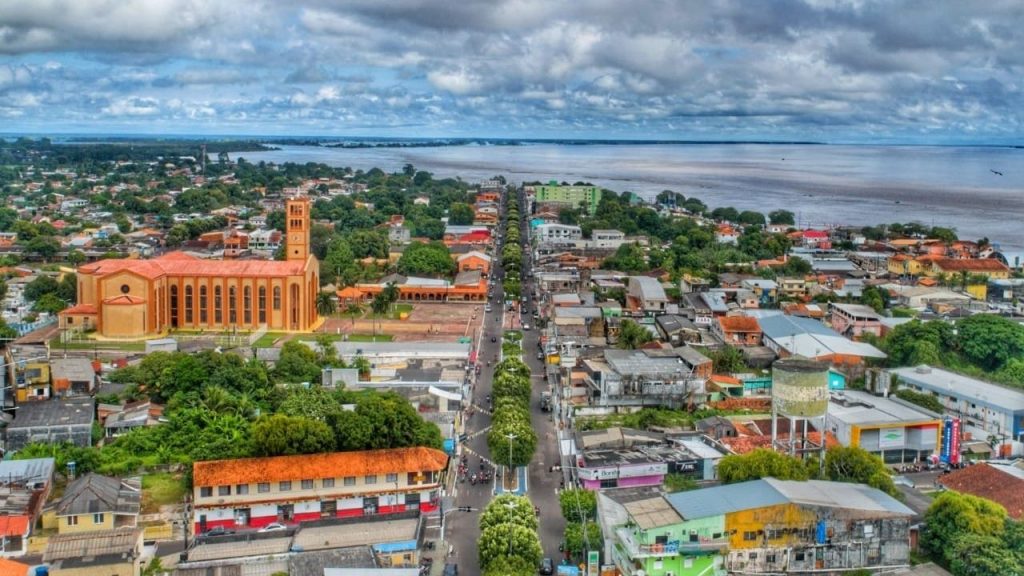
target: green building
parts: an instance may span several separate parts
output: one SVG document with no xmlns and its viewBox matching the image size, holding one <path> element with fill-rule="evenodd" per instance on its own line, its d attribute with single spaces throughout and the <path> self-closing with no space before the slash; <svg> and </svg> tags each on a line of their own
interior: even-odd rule
<svg viewBox="0 0 1024 576">
<path fill-rule="evenodd" d="M 717 576 L 725 574 L 721 552 L 727 548 L 729 540 L 725 532 L 725 515 L 716 515 L 688 520 L 683 518 L 660 493 L 649 488 L 600 491 L 599 502 L 602 530 L 605 537 L 605 563 L 614 563 L 624 576 Z"/>
<path fill-rule="evenodd" d="M 572 208 L 579 208 L 581 204 L 585 206 L 589 215 L 595 214 L 601 197 L 600 189 L 594 186 L 565 186 L 559 185 L 554 180 L 547 185 L 534 186 L 536 202 L 541 203 L 554 203 L 567 205 Z"/>
</svg>

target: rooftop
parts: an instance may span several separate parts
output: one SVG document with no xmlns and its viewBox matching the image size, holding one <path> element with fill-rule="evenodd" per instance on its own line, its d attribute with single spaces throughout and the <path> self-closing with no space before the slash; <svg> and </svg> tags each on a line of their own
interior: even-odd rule
<svg viewBox="0 0 1024 576">
<path fill-rule="evenodd" d="M 1008 388 L 938 368 L 923 366 L 892 369 L 890 372 L 899 376 L 902 380 L 939 393 L 956 398 L 969 399 L 1000 410 L 1024 411 L 1024 392 Z"/>
<path fill-rule="evenodd" d="M 96 372 L 88 358 L 59 358 L 50 360 L 51 372 L 51 377 L 55 380 L 64 379 L 74 382 L 89 382 L 95 380 Z"/>
<path fill-rule="evenodd" d="M 663 496 L 657 495 L 646 499 L 630 501 L 623 504 L 630 516 L 640 529 L 644 530 L 681 523 L 683 519 Z"/>
<path fill-rule="evenodd" d="M 95 531 L 51 536 L 46 547 L 43 560 L 49 562 L 60 560 L 109 555 L 128 555 L 134 553 L 141 542 L 142 528 L 121 528 L 115 530 Z"/>
<path fill-rule="evenodd" d="M 356 546 L 370 546 L 405 541 L 413 541 L 417 539 L 418 519 L 406 518 L 401 520 L 365 521 L 354 524 L 342 524 L 326 526 L 305 527 L 296 534 L 294 544 L 305 550 L 313 550 L 331 548 L 344 548 Z"/>
<path fill-rule="evenodd" d="M 137 480 L 123 480 L 90 473 L 78 478 L 68 485 L 63 496 L 56 506 L 56 512 L 58 516 L 104 513 L 135 515 L 140 512 L 141 492 L 141 483 Z"/>
<path fill-rule="evenodd" d="M 32 485 L 50 483 L 54 472 L 55 462 L 54 458 L 37 458 L 21 460 L 0 460 L 0 486 L 17 485 Z"/>
<path fill-rule="evenodd" d="M 23 403 L 19 405 L 13 422 L 8 426 L 8 430 L 28 428 L 71 426 L 87 426 L 92 424 L 94 413 L 93 399 L 89 397 L 73 397 L 65 399 L 55 399 L 44 401 Z"/>
<path fill-rule="evenodd" d="M 727 316 L 717 319 L 724 330 L 732 332 L 761 332 L 757 319 L 746 316 Z"/>
<path fill-rule="evenodd" d="M 157 278 L 169 275 L 174 276 L 222 276 L 226 274 L 247 277 L 294 276 L 303 274 L 306 262 L 288 261 L 245 260 L 208 260 L 196 258 L 181 252 L 172 252 L 160 257 L 148 260 L 132 259 L 108 259 L 80 266 L 78 270 L 82 273 L 103 276 L 125 271 L 148 278 Z"/>
<path fill-rule="evenodd" d="M 831 306 L 832 309 L 837 309 L 849 316 L 866 319 L 872 319 L 877 320 L 881 318 L 879 314 L 872 308 L 866 305 L 854 304 L 832 303 Z"/>
<path fill-rule="evenodd" d="M 888 398 L 876 396 L 867 392 L 852 390 L 846 390 L 842 392 L 832 394 L 828 409 L 828 416 L 849 424 L 864 425 L 899 423 L 908 423 L 934 420 L 935 417 L 920 409 L 900 403 Z"/>
<path fill-rule="evenodd" d="M 938 482 L 950 489 L 988 499 L 998 503 L 1006 509 L 1009 516 L 1017 520 L 1024 520 L 1024 478 L 1012 472 L 1010 466 L 982 463 L 967 467 L 939 477 Z"/>
<path fill-rule="evenodd" d="M 314 479 L 430 471 L 437 471 L 445 468 L 449 456 L 440 450 L 422 447 L 333 453 L 194 462 L 194 486 L 217 486 L 293 480 L 303 478 Z"/>
</svg>

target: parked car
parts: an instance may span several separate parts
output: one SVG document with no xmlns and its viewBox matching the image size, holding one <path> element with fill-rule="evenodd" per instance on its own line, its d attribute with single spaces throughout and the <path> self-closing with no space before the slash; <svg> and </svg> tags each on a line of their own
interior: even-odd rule
<svg viewBox="0 0 1024 576">
<path fill-rule="evenodd" d="M 893 483 L 896 485 L 900 485 L 905 486 L 911 488 L 915 488 L 916 484 L 909 478 L 902 475 L 893 476 Z"/>
<path fill-rule="evenodd" d="M 531 330 L 530 329 L 530 325 L 524 323 L 522 326 L 522 330 L 527 331 Z"/>
<path fill-rule="evenodd" d="M 550 558 L 544 558 L 541 564 L 539 569 L 539 573 L 543 575 L 552 575 L 554 570 L 553 565 L 553 560 Z"/>
<path fill-rule="evenodd" d="M 445 564 L 442 576 L 458 576 L 458 565 L 453 563 Z"/>
<path fill-rule="evenodd" d="M 288 529 L 284 524 L 274 522 L 276 523 L 271 523 L 265 526 L 258 531 L 261 533 L 273 532 L 280 531 L 284 531 Z"/>
<path fill-rule="evenodd" d="M 203 533 L 201 537 L 213 537 L 229 535 L 236 533 L 234 531 L 221 526 L 217 526 Z"/>
</svg>

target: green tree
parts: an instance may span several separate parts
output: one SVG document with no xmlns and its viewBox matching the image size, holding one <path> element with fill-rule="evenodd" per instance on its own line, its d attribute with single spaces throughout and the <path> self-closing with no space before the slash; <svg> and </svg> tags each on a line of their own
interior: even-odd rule
<svg viewBox="0 0 1024 576">
<path fill-rule="evenodd" d="M 613 270 L 617 270 L 630 273 L 637 273 L 649 270 L 649 268 L 643 248 L 638 243 L 627 243 L 619 246 L 614 254 L 603 262 L 603 268 Z"/>
<path fill-rule="evenodd" d="M 327 317 L 331 316 L 337 312 L 337 299 L 334 293 L 326 291 L 322 291 L 317 294 L 316 303 L 317 312 L 320 316 Z"/>
<path fill-rule="evenodd" d="M 915 360 L 928 359 L 949 349 L 953 343 L 955 338 L 952 326 L 942 321 L 935 321 L 923 322 L 915 319 L 910 322 L 896 326 L 886 337 L 882 343 L 882 347 L 888 356 L 887 362 L 893 366 L 900 366 L 913 365 Z"/>
<path fill-rule="evenodd" d="M 955 536 L 951 542 L 951 546 L 944 554 L 948 561 L 951 572 L 956 576 L 1024 576 L 1024 549 L 1010 547 L 1004 539 L 996 536 L 968 532 Z"/>
<path fill-rule="evenodd" d="M 512 398 L 522 406 L 528 406 L 530 401 L 531 387 L 529 378 L 525 378 L 519 375 L 507 372 L 498 372 L 493 382 L 492 393 L 496 403 L 500 400 L 506 398 Z"/>
<path fill-rule="evenodd" d="M 600 528 L 596 522 L 592 521 L 587 521 L 585 525 L 575 522 L 568 522 L 564 532 L 565 550 L 575 558 L 580 559 L 584 558 L 587 550 L 600 550 L 603 546 Z"/>
<path fill-rule="evenodd" d="M 788 225 L 792 226 L 795 225 L 795 220 L 794 213 L 790 211 L 779 209 L 781 210 L 775 210 L 769 213 L 769 220 L 771 224 L 780 225 Z"/>
<path fill-rule="evenodd" d="M 301 417 L 295 417 L 282 414 L 276 414 L 258 419 L 252 426 L 252 441 L 255 454 L 262 456 L 270 456 L 323 453 L 333 451 L 335 446 L 334 433 L 328 425 L 322 422 Z"/>
<path fill-rule="evenodd" d="M 55 293 L 47 293 L 37 299 L 33 305 L 32 310 L 36 312 L 43 312 L 55 315 L 67 307 L 67 303 L 59 298 Z"/>
<path fill-rule="evenodd" d="M 33 301 L 37 300 L 45 294 L 56 293 L 59 287 L 59 283 L 54 277 L 46 275 L 40 275 L 24 286 L 23 296 L 29 301 Z"/>
<path fill-rule="evenodd" d="M 899 493 L 884 463 L 881 458 L 857 446 L 845 447 L 840 446 L 827 449 L 824 466 L 824 476 L 827 480 L 865 484 L 897 497 Z"/>
<path fill-rule="evenodd" d="M 536 449 L 537 439 L 536 434 L 529 421 L 529 413 L 525 411 L 503 410 L 495 413 L 495 418 L 488 434 L 487 442 L 493 460 L 507 465 L 511 456 L 511 463 L 513 467 L 526 466 L 530 462 Z"/>
<path fill-rule="evenodd" d="M 596 518 L 597 508 L 597 497 L 595 492 L 581 488 L 562 490 L 559 494 L 559 499 L 562 515 L 567 522 L 580 523 L 586 519 L 590 522 Z"/>
<path fill-rule="evenodd" d="M 644 344 L 653 340 L 654 338 L 650 331 L 633 320 L 625 319 L 621 321 L 617 346 L 620 348 L 630 350 L 639 348 Z"/>
<path fill-rule="evenodd" d="M 880 288 L 873 286 L 866 286 L 862 291 L 860 299 L 860 303 L 870 307 L 875 310 L 875 312 L 880 313 L 884 310 L 887 297 Z"/>
<path fill-rule="evenodd" d="M 710 353 L 709 356 L 713 363 L 713 370 L 717 373 L 732 373 L 741 372 L 747 368 L 741 351 L 737 348 L 729 345 L 726 345 L 721 348 Z"/>
<path fill-rule="evenodd" d="M 481 567 L 487 572 L 498 563 L 509 561 L 520 563 L 530 566 L 531 574 L 535 572 L 543 553 L 537 532 L 521 525 L 507 523 L 492 526 L 482 531 L 478 542 L 478 553 Z"/>
<path fill-rule="evenodd" d="M 35 254 L 45 261 L 48 261 L 56 255 L 60 249 L 60 244 L 58 240 L 51 236 L 38 236 L 28 240 L 25 244 L 25 248 L 28 253 Z"/>
<path fill-rule="evenodd" d="M 1000 369 L 1009 359 L 1024 357 L 1024 326 L 1007 318 L 991 314 L 977 314 L 957 322 L 957 344 L 967 359 L 984 369 L 994 371 Z"/>
<path fill-rule="evenodd" d="M 728 484 L 768 477 L 772 477 L 782 480 L 806 480 L 810 478 L 810 473 L 804 462 L 798 458 L 783 454 L 764 448 L 760 448 L 746 454 L 740 455 L 729 455 L 719 460 L 718 475 L 722 482 Z"/>
<path fill-rule="evenodd" d="M 472 207 L 467 204 L 459 202 L 454 202 L 449 207 L 448 222 L 452 225 L 472 225 L 475 215 Z"/>
<path fill-rule="evenodd" d="M 407 275 L 449 276 L 454 270 L 455 265 L 448 248 L 442 243 L 438 241 L 428 243 L 414 242 L 407 246 L 398 261 L 397 266 L 399 273 Z"/>
<path fill-rule="evenodd" d="M 538 526 L 537 518 L 532 502 L 527 498 L 506 493 L 493 498 L 481 514 L 479 524 L 481 531 L 494 526 L 507 523 L 514 523 L 536 531 Z"/>
<path fill-rule="evenodd" d="M 304 382 L 311 382 L 315 383 L 320 382 L 321 368 L 317 360 L 316 352 L 310 347 L 298 341 L 293 340 L 285 343 L 281 351 L 279 358 L 275 364 L 274 373 L 280 381 L 293 383 Z"/>
<path fill-rule="evenodd" d="M 517 556 L 501 556 L 491 561 L 483 572 L 483 576 L 533 576 L 537 570 L 537 566 L 531 563 L 525 559 Z"/>
<path fill-rule="evenodd" d="M 744 211 L 739 214 L 736 221 L 741 224 L 755 226 L 764 226 L 765 222 L 765 217 L 762 213 L 754 211 Z"/>
<path fill-rule="evenodd" d="M 922 534 L 921 543 L 927 550 L 944 559 L 946 563 L 952 564 L 956 553 L 955 545 L 958 538 L 967 535 L 998 538 L 1002 537 L 1006 526 L 1007 514 L 1005 508 L 991 501 L 976 496 L 949 491 L 941 493 L 935 498 L 925 514 L 925 528 Z"/>
</svg>

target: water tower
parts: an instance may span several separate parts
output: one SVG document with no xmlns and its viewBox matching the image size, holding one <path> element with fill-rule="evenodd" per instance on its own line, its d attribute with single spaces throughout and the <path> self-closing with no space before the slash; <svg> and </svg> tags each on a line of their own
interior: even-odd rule
<svg viewBox="0 0 1024 576">
<path fill-rule="evenodd" d="M 825 442 L 825 421 L 829 398 L 828 372 L 829 364 L 797 356 L 779 360 L 773 364 L 772 405 L 772 445 L 774 449 L 793 455 L 804 455 L 815 452 L 824 452 Z M 780 439 L 778 432 L 780 418 L 788 420 L 788 435 Z M 808 438 L 808 424 L 809 420 L 820 434 L 819 441 L 815 442 Z"/>
</svg>

